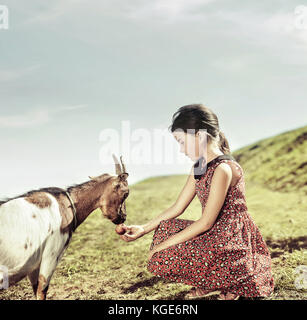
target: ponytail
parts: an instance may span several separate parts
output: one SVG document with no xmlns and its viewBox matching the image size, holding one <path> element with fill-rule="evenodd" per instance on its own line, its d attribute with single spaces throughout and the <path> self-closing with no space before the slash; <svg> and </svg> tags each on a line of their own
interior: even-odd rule
<svg viewBox="0 0 307 320">
<path fill-rule="evenodd" d="M 225 154 L 229 154 L 231 153 L 230 150 L 229 144 L 223 132 L 219 131 L 219 147 L 221 151 Z"/>
</svg>

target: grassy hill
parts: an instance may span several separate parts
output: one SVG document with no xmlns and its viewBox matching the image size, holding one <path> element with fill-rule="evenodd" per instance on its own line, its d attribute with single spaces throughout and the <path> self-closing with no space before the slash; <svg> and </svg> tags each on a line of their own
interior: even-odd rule
<svg viewBox="0 0 307 320">
<path fill-rule="evenodd" d="M 247 206 L 267 243 L 272 256 L 272 265 L 275 282 L 275 292 L 269 299 L 306 299 L 306 291 L 296 288 L 295 283 L 296 276 L 295 271 L 298 266 L 305 265 L 304 254 L 306 247 L 306 214 L 307 210 L 306 187 L 307 176 L 306 155 L 306 143 L 307 127 L 299 129 L 260 141 L 237 151 L 233 154 L 245 171 Z M 173 283 L 155 277 L 146 270 L 147 256 L 153 233 L 149 234 L 138 240 L 130 243 L 123 242 L 115 233 L 113 224 L 101 217 L 101 212 L 97 210 L 78 228 L 51 281 L 48 295 L 50 299 L 182 299 L 190 286 Z M 175 175 L 150 178 L 133 185 L 127 203 L 127 224 L 142 224 L 172 205 L 187 179 L 186 175 Z M 0 292 L 0 299 L 33 299 L 32 290 L 26 278 L 16 286 Z M 200 217 L 201 209 L 199 201 L 196 196 L 181 218 L 196 219 Z"/>
<path fill-rule="evenodd" d="M 267 188 L 275 191 L 288 192 L 301 192 L 307 195 L 307 126 L 295 130 L 286 132 L 257 142 L 234 152 L 236 160 L 245 168 L 245 178 L 247 181 L 260 183 Z"/>
</svg>

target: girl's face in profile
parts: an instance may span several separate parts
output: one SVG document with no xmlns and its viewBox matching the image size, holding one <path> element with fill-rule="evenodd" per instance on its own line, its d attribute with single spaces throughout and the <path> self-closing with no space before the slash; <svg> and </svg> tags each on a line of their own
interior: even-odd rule
<svg viewBox="0 0 307 320">
<path fill-rule="evenodd" d="M 197 161 L 201 156 L 200 151 L 200 141 L 199 136 L 197 133 L 196 135 L 183 132 L 183 131 L 176 131 L 172 133 L 177 142 L 179 143 L 180 147 L 180 152 L 184 153 L 187 156 L 193 161 Z"/>
</svg>

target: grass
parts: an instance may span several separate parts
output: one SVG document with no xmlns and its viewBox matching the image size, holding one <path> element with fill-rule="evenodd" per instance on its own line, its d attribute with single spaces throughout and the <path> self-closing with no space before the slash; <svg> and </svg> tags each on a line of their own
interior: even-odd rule
<svg viewBox="0 0 307 320">
<path fill-rule="evenodd" d="M 136 241 L 128 243 L 123 242 L 114 231 L 115 226 L 101 216 L 100 211 L 96 209 L 76 231 L 69 246 L 57 268 L 51 281 L 48 293 L 48 299 L 117 299 L 121 300 L 140 299 L 183 299 L 190 286 L 174 283 L 153 276 L 146 268 L 148 251 L 152 240 L 153 233 L 147 235 Z M 279 162 L 271 155 L 267 155 L 267 148 L 263 149 L 263 154 L 258 150 L 258 154 L 250 154 L 259 148 L 251 149 L 253 144 L 234 153 L 246 173 L 246 196 L 248 209 L 267 243 L 272 257 L 272 268 L 275 281 L 275 290 L 272 296 L 265 299 L 275 299 L 279 300 L 290 299 L 306 299 L 306 290 L 296 288 L 295 283 L 296 276 L 295 271 L 298 266 L 306 264 L 306 258 L 304 254 L 307 246 L 306 227 L 307 200 L 304 187 L 303 178 L 299 177 L 297 185 L 289 185 L 285 182 L 287 178 L 285 175 L 305 161 L 299 152 L 296 156 L 298 160 L 289 168 L 282 160 L 278 170 L 271 169 Z M 186 180 L 186 175 L 153 177 L 140 182 L 130 187 L 131 192 L 127 200 L 128 224 L 142 224 L 163 211 L 174 202 Z M 0 299 L 34 299 L 28 279 L 24 279 L 15 286 L 0 292 Z M 200 217 L 201 209 L 199 201 L 196 196 L 181 218 L 190 219 L 196 219 Z M 256 143 L 265 146 L 270 143 L 274 147 L 271 154 L 275 154 L 284 147 L 279 137 Z M 302 134 L 300 130 L 283 135 L 284 146 L 288 144 Z M 302 166 L 304 171 L 301 175 L 306 178 L 306 166 Z M 283 183 L 272 182 L 280 178 Z M 279 157 L 286 159 L 282 153 Z"/>
<path fill-rule="evenodd" d="M 307 195 L 307 126 L 301 128 L 280 134 L 254 143 L 238 150 L 234 154 L 238 162 L 244 167 L 246 180 L 256 182 L 261 184 L 267 188 L 275 191 L 290 192 L 299 192 Z"/>
</svg>

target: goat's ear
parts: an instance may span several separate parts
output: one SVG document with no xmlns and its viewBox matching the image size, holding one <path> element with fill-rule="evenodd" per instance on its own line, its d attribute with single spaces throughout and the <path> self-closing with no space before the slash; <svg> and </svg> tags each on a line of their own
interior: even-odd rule
<svg viewBox="0 0 307 320">
<path fill-rule="evenodd" d="M 120 181 L 126 181 L 129 175 L 128 173 L 120 173 L 122 174 L 118 175 L 118 177 Z"/>
</svg>

